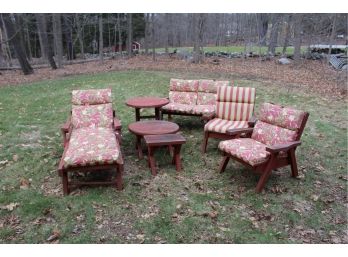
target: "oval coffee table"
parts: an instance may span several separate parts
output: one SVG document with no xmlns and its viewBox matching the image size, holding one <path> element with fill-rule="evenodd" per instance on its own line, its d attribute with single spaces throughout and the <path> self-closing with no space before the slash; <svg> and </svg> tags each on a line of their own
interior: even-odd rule
<svg viewBox="0 0 348 257">
<path fill-rule="evenodd" d="M 156 120 L 160 120 L 160 107 L 161 107 L 169 103 L 169 100 L 165 98 L 155 97 L 137 97 L 135 98 L 131 98 L 126 101 L 126 105 L 135 108 L 136 116 L 136 121 L 140 121 L 141 118 L 155 118 Z M 155 108 L 155 115 L 145 116 L 140 116 L 140 109 L 142 108 Z"/>
<path fill-rule="evenodd" d="M 141 140 L 144 135 L 154 135 L 173 134 L 179 131 L 179 126 L 175 123 L 166 121 L 158 120 L 150 120 L 148 121 L 140 121 L 129 124 L 128 128 L 130 132 L 134 134 L 136 137 L 136 147 L 138 154 L 139 159 L 142 159 L 143 157 L 142 149 L 141 144 Z"/>
</svg>

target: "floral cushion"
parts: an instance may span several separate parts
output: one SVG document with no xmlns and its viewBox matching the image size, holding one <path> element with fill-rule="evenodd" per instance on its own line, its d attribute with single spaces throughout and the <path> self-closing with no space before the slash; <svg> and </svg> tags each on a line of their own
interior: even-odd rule
<svg viewBox="0 0 348 257">
<path fill-rule="evenodd" d="M 246 121 L 231 121 L 218 118 L 214 118 L 207 123 L 204 128 L 204 131 L 214 132 L 221 133 L 227 133 L 225 132 L 229 129 L 240 128 L 248 128 L 248 122 Z"/>
<path fill-rule="evenodd" d="M 240 139 L 236 139 L 221 141 L 219 144 L 219 149 L 233 156 L 246 162 L 252 166 L 256 166 L 265 162 L 269 159 L 270 153 L 266 151 L 266 145 L 263 144 L 255 140 L 248 138 L 242 138 Z"/>
<path fill-rule="evenodd" d="M 212 93 L 198 92 L 197 97 L 197 105 L 216 105 L 216 94 L 214 93 Z"/>
<path fill-rule="evenodd" d="M 197 92 L 198 84 L 199 86 L 199 81 L 197 80 L 189 80 L 175 79 L 171 79 L 170 82 L 170 91 L 189 92 Z"/>
<path fill-rule="evenodd" d="M 72 103 L 75 105 L 90 105 L 101 104 L 112 103 L 111 93 L 111 89 L 92 89 L 88 90 L 73 90 L 72 93 Z"/>
<path fill-rule="evenodd" d="M 300 127 L 302 123 L 303 119 L 305 115 L 305 112 L 288 107 L 281 107 L 281 106 L 268 103 L 264 103 L 261 107 L 260 109 L 259 116 L 259 120 L 278 126 L 292 130 L 298 130 Z"/>
<path fill-rule="evenodd" d="M 91 127 L 100 127 L 111 128 L 113 120 L 113 112 L 112 105 L 110 102 L 109 104 L 89 105 L 73 105 L 72 110 L 72 117 L 71 121 L 74 128 Z"/>
<path fill-rule="evenodd" d="M 177 103 L 191 105 L 196 105 L 197 101 L 197 93 L 189 92 L 184 92 L 170 91 L 169 94 L 169 101 L 172 103 Z"/>
<path fill-rule="evenodd" d="M 160 108 L 163 110 L 169 111 L 171 112 L 187 114 L 191 114 L 194 106 L 192 105 L 183 104 L 175 103 L 170 103 Z"/>
<path fill-rule="evenodd" d="M 261 121 L 257 121 L 252 134 L 251 138 L 264 144 L 272 146 L 273 145 L 282 144 L 290 142 L 296 140 L 297 132 L 295 131 L 284 128 L 267 123 Z"/>
<path fill-rule="evenodd" d="M 65 168 L 72 167 L 91 165 L 104 164 L 110 164 L 117 163 L 122 164 L 122 160 L 119 145 L 117 141 L 113 130 L 108 128 L 82 128 L 78 129 L 73 130 L 70 138 L 68 147 L 63 160 Z"/>
<path fill-rule="evenodd" d="M 211 93 L 215 93 L 216 95 L 217 89 L 217 88 L 214 80 L 200 80 L 199 83 L 198 88 L 198 92 Z"/>
<path fill-rule="evenodd" d="M 195 105 L 195 107 L 194 105 L 191 113 L 194 114 L 198 115 L 209 114 L 214 114 L 215 112 L 215 106 L 213 105 Z"/>
</svg>

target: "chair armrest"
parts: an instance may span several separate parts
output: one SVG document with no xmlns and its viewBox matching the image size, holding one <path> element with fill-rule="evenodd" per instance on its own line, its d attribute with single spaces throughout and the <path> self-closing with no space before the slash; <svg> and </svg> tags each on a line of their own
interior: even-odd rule
<svg viewBox="0 0 348 257">
<path fill-rule="evenodd" d="M 248 123 L 249 127 L 254 127 L 257 120 L 258 119 L 254 116 L 253 116 L 249 119 Z"/>
<path fill-rule="evenodd" d="M 69 116 L 66 122 L 62 125 L 61 126 L 61 131 L 64 133 L 68 133 L 70 128 L 72 124 L 71 123 L 71 116 Z"/>
<path fill-rule="evenodd" d="M 253 132 L 253 128 L 242 128 L 238 129 L 228 129 L 226 132 L 227 135 L 239 135 L 244 133 L 249 134 L 251 134 Z"/>
<path fill-rule="evenodd" d="M 201 118 L 203 121 L 208 121 L 214 118 L 215 118 L 215 112 L 211 112 L 213 113 L 204 113 Z"/>
<path fill-rule="evenodd" d="M 281 152 L 281 151 L 286 152 L 293 148 L 295 148 L 299 145 L 301 145 L 301 141 L 295 141 L 293 142 L 284 144 L 280 144 L 266 147 L 266 151 L 267 151 L 273 154 Z"/>
<path fill-rule="evenodd" d="M 116 117 L 114 117 L 113 120 L 113 125 L 116 131 L 117 130 L 121 130 L 122 128 L 121 121 Z"/>
</svg>

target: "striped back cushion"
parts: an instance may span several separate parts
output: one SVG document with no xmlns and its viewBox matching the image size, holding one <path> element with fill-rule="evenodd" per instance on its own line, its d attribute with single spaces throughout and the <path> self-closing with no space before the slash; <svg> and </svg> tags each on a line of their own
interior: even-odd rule
<svg viewBox="0 0 348 257">
<path fill-rule="evenodd" d="M 79 90 L 73 90 L 72 93 L 72 104 L 77 105 L 90 105 L 103 104 L 112 103 L 111 92 L 111 88 L 107 88 L 109 89 L 99 89 Z"/>
<path fill-rule="evenodd" d="M 249 120 L 253 113 L 255 98 L 255 88 L 245 87 L 220 86 L 219 86 L 217 93 L 217 100 L 216 113 L 217 117 L 222 119 L 234 121 L 245 121 Z"/>
<path fill-rule="evenodd" d="M 196 93 L 198 88 L 199 82 L 198 80 L 189 80 L 175 79 L 171 79 L 170 82 L 170 91 L 189 92 L 194 92 Z"/>
</svg>

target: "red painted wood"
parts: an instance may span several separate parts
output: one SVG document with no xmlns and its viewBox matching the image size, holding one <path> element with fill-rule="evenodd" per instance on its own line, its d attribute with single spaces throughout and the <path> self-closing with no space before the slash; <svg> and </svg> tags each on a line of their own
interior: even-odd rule
<svg viewBox="0 0 348 257">
<path fill-rule="evenodd" d="M 169 134 L 173 134 L 179 131 L 179 126 L 175 123 L 166 121 L 156 120 L 150 120 L 148 121 L 141 121 L 129 124 L 128 128 L 130 132 L 134 133 L 133 134 L 142 136 L 147 135 L 156 135 Z"/>
<path fill-rule="evenodd" d="M 182 144 L 186 142 L 186 140 L 182 135 L 178 134 L 168 134 L 164 135 L 148 135 L 144 136 L 145 143 L 148 145 L 155 145 L 178 144 Z"/>
<path fill-rule="evenodd" d="M 137 98 L 132 98 L 127 100 L 126 103 L 126 105 L 134 108 L 150 108 L 161 107 L 169 103 L 169 100 L 165 98 L 155 97 L 135 97 Z"/>
</svg>

